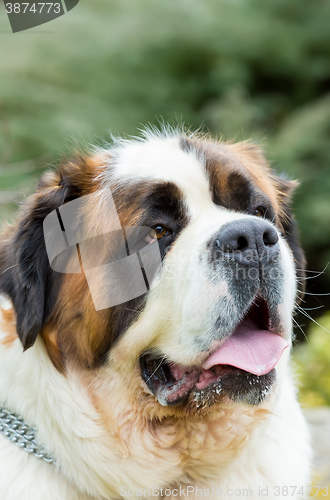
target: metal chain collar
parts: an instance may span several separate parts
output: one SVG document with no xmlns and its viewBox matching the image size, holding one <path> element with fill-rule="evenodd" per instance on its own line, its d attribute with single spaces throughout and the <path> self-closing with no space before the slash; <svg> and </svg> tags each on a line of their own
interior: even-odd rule
<svg viewBox="0 0 330 500">
<path fill-rule="evenodd" d="M 0 432 L 11 441 L 28 453 L 33 454 L 36 458 L 41 459 L 48 463 L 56 464 L 55 460 L 45 452 L 43 448 L 35 442 L 35 428 L 31 428 L 23 421 L 22 417 L 10 412 L 1 406 L 0 407 Z"/>
</svg>

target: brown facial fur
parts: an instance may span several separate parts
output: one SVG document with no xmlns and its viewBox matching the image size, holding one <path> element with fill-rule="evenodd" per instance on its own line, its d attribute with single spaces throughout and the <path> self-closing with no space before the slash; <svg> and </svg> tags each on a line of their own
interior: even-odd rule
<svg viewBox="0 0 330 500">
<path fill-rule="evenodd" d="M 271 206 L 274 217 L 269 217 L 280 229 L 287 240 L 292 251 L 296 266 L 297 274 L 299 280 L 299 299 L 303 298 L 305 283 L 305 267 L 306 263 L 304 255 L 299 243 L 299 236 L 295 218 L 290 209 L 293 191 L 299 186 L 298 181 L 290 180 L 276 175 L 270 168 L 260 147 L 248 141 L 233 143 L 220 143 L 207 139 L 193 139 L 181 138 L 181 147 L 188 152 L 194 151 L 205 160 L 206 168 L 210 181 L 210 189 L 212 197 L 215 203 L 235 210 L 251 213 L 257 206 L 266 204 Z M 251 196 L 253 203 L 247 201 Z"/>
<path fill-rule="evenodd" d="M 250 193 L 256 206 L 266 200 L 271 205 L 276 215 L 276 222 L 280 224 L 283 215 L 281 203 L 282 199 L 277 180 L 270 169 L 260 148 L 254 144 L 248 142 L 230 143 L 219 143 L 208 140 L 188 139 L 184 138 L 181 145 L 185 150 L 193 151 L 205 158 L 206 170 L 210 180 L 210 190 L 215 203 L 235 210 L 248 211 L 250 205 L 244 197 L 250 198 Z M 291 192 L 295 187 L 294 183 L 288 182 Z M 282 186 L 284 189 L 284 180 Z"/>
<path fill-rule="evenodd" d="M 7 334 L 2 341 L 2 344 L 10 347 L 17 339 L 16 325 L 15 318 L 15 314 L 13 308 L 7 309 L 2 309 L 1 307 L 0 312 L 1 317 L 0 322 L 0 329 Z"/>
<path fill-rule="evenodd" d="M 58 370 L 64 371 L 67 362 L 82 369 L 94 369 L 104 363 L 114 343 L 138 315 L 143 305 L 143 298 L 104 311 L 95 311 L 85 277 L 81 274 L 57 276 L 58 284 L 51 304 L 38 322 L 31 327 L 26 338 L 24 332 L 19 333 L 25 349 L 32 344 L 39 328 L 51 359 Z M 273 208 L 278 226 L 286 226 L 292 233 L 292 246 L 297 262 L 297 267 L 302 267 L 302 255 L 296 242 L 295 227 L 288 206 L 293 184 L 275 177 L 270 170 L 259 148 L 249 143 L 223 144 L 208 140 L 192 140 L 184 139 L 181 144 L 184 149 L 196 151 L 205 156 L 212 194 L 215 202 L 239 210 L 240 196 L 239 184 L 244 181 L 259 196 L 267 200 Z M 61 205 L 86 194 L 93 194 L 86 209 L 86 224 L 107 224 L 108 216 L 98 196 L 100 189 L 99 177 L 103 172 L 105 160 L 101 154 L 90 158 L 77 155 L 75 159 L 66 162 L 55 171 L 46 173 L 41 180 L 36 194 L 30 198 L 16 226 L 10 232 L 8 239 L 0 248 L 0 269 L 18 265 L 19 255 L 13 262 L 11 245 L 18 245 L 34 235 L 36 223 L 39 230 L 46 215 Z M 125 186 L 111 186 L 121 225 L 152 224 L 153 207 L 151 194 L 159 189 L 159 195 L 163 196 L 170 207 L 172 197 L 180 200 L 181 192 L 175 185 L 166 186 L 164 195 L 164 183 L 141 182 Z M 147 348 L 145 332 L 141 332 L 139 342 L 126 351 L 123 357 L 127 362 L 127 353 L 138 355 L 138 349 Z M 183 208 L 178 201 L 177 205 L 172 207 L 179 229 L 187 223 Z M 50 288 L 52 281 L 49 277 L 41 296 L 50 296 L 53 292 Z M 18 230 L 23 236 L 18 241 L 11 243 Z M 16 276 L 8 274 L 8 282 L 17 280 Z M 28 304 L 23 305 L 27 314 L 31 314 Z M 37 247 L 32 240 L 30 252 Z M 35 256 L 32 252 L 28 257 L 32 262 Z M 130 365 L 136 367 L 136 357 Z M 116 353 L 117 359 L 121 357 L 119 349 Z M 6 293 L 10 294 L 10 284 Z M 231 191 L 236 192 L 234 199 Z"/>
<path fill-rule="evenodd" d="M 28 199 L 23 207 L 15 225 L 6 229 L 0 244 L 0 286 L 1 292 L 8 296 L 13 303 L 16 315 L 16 326 L 18 335 L 25 349 L 31 346 L 54 308 L 62 276 L 54 273 L 50 269 L 46 253 L 43 232 L 43 221 L 50 212 L 68 201 L 84 195 L 97 189 L 96 177 L 99 172 L 99 160 L 85 158 L 77 155 L 75 159 L 64 163 L 52 172 L 46 172 L 40 180 L 36 193 Z"/>
<path fill-rule="evenodd" d="M 111 347 L 121 334 L 137 316 L 143 304 L 143 296 L 126 303 L 106 310 L 96 311 L 90 294 L 85 276 L 76 274 L 72 275 L 68 274 L 64 276 L 56 306 L 53 313 L 41 333 L 47 346 L 48 352 L 54 364 L 59 370 L 64 371 L 66 359 L 74 365 L 91 369 L 97 367 L 105 361 Z M 113 189 L 113 195 L 121 226 L 143 225 L 151 228 L 157 221 L 157 211 L 161 211 L 163 219 L 167 214 L 170 222 L 175 217 L 176 221 L 175 228 L 176 232 L 180 231 L 180 227 L 184 222 L 184 214 L 180 207 L 181 194 L 179 189 L 171 183 L 140 183 L 126 187 Z M 109 214 L 101 209 L 107 205 L 98 203 L 92 198 L 88 206 L 86 223 L 95 226 L 95 222 L 108 221 Z M 102 225 L 102 230 L 107 232 L 107 226 Z M 107 197 L 107 190 L 102 194 Z M 158 200 L 156 205 L 154 199 Z"/>
</svg>

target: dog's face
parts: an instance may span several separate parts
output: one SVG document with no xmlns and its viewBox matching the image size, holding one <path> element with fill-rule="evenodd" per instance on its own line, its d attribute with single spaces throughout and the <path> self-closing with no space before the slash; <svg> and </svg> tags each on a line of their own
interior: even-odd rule
<svg viewBox="0 0 330 500">
<path fill-rule="evenodd" d="M 126 397 L 139 404 L 144 415 L 183 415 L 230 404 L 258 405 L 268 397 L 277 377 L 283 352 L 291 341 L 291 324 L 299 274 L 303 273 L 304 259 L 296 237 L 296 229 L 289 207 L 290 196 L 295 184 L 277 177 L 272 173 L 259 149 L 250 143 L 229 144 L 174 134 L 148 136 L 145 140 L 120 142 L 112 149 L 99 150 L 90 158 L 79 158 L 64 165 L 57 172 L 44 175 L 36 195 L 29 202 L 16 228 L 9 232 L 0 256 L 1 268 L 8 269 L 1 281 L 1 288 L 12 300 L 16 313 L 18 334 L 25 348 L 31 347 L 39 334 L 52 361 L 59 371 L 74 370 L 94 379 L 96 371 L 108 385 L 108 398 Z M 45 246 L 43 229 L 45 218 L 59 207 L 85 195 L 79 216 L 92 249 L 94 236 L 103 233 L 106 242 L 114 216 L 109 209 L 110 192 L 122 227 L 144 227 L 143 244 L 159 246 L 161 265 L 154 273 L 152 286 L 148 292 L 112 307 L 96 310 L 87 270 L 81 260 L 81 273 L 58 273 L 51 268 Z M 115 246 L 103 242 L 95 253 L 95 265 L 101 268 L 93 282 L 94 292 L 99 288 L 104 291 L 101 265 L 116 254 Z"/>
</svg>

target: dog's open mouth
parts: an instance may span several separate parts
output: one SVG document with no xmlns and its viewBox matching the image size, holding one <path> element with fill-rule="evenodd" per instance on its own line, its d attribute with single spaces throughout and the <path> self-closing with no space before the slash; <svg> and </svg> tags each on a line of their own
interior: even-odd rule
<svg viewBox="0 0 330 500">
<path fill-rule="evenodd" d="M 152 391 L 163 406 L 171 405 L 172 406 L 184 403 L 193 392 L 195 399 L 200 399 L 201 395 L 211 392 L 227 394 L 232 398 L 238 400 L 243 400 L 249 390 L 255 390 L 255 386 L 265 393 L 264 386 L 268 387 L 270 381 L 274 379 L 274 368 L 288 344 L 284 338 L 269 330 L 269 315 L 267 303 L 262 299 L 258 299 L 235 329 L 233 333 L 224 339 L 217 348 L 200 366 L 188 367 L 166 361 L 161 357 L 148 352 L 140 357 L 141 374 L 148 387 Z M 258 402 L 262 399 L 257 398 Z"/>
</svg>

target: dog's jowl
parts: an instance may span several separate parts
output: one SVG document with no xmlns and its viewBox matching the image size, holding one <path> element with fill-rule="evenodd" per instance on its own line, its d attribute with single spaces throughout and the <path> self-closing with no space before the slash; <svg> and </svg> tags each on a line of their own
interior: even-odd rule
<svg viewBox="0 0 330 500">
<path fill-rule="evenodd" d="M 0 345 L 0 500 L 95 500 L 145 496 L 194 496 L 204 490 L 228 497 L 232 490 L 256 499 L 266 490 L 268 498 L 278 498 L 282 487 L 295 485 L 297 493 L 291 498 L 300 499 L 310 480 L 309 433 L 297 400 L 290 364 L 293 311 L 304 293 L 299 284 L 305 263 L 290 205 L 296 183 L 274 174 L 259 147 L 249 142 L 228 143 L 186 134 L 181 130 L 166 129 L 160 132 L 148 131 L 136 140 L 118 140 L 107 148 L 93 148 L 90 155 L 77 155 L 42 176 L 35 194 L 22 207 L 15 224 L 3 231 L 0 246 L 1 326 Z"/>
</svg>

